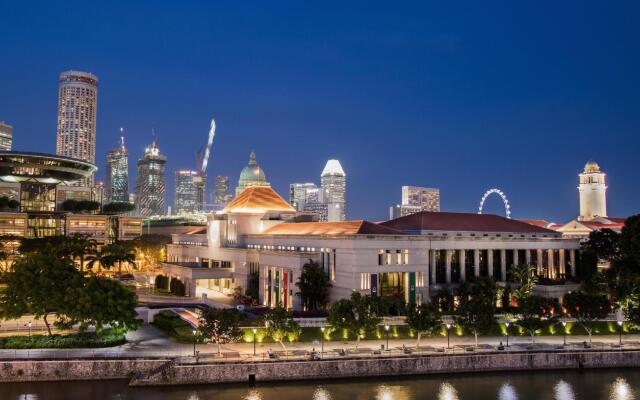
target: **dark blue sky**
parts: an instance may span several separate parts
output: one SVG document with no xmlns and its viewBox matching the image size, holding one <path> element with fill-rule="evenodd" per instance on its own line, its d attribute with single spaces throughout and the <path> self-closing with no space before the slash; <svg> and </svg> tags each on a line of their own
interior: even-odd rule
<svg viewBox="0 0 640 400">
<path fill-rule="evenodd" d="M 87 70 L 99 76 L 97 156 L 102 178 L 105 150 L 116 145 L 119 126 L 125 126 L 134 186 L 135 162 L 150 141 L 152 127 L 157 131 L 161 151 L 168 155 L 169 202 L 172 197 L 174 169 L 195 167 L 194 153 L 205 144 L 210 117 L 215 116 L 219 127 L 209 168 L 210 187 L 215 174 L 229 174 L 234 183 L 254 148 L 271 184 L 286 198 L 289 182 L 317 180 L 327 158 L 339 158 L 348 176 L 348 218 L 385 219 L 388 206 L 399 201 L 401 184 L 440 187 L 443 211 L 474 211 L 484 190 L 498 186 L 509 196 L 515 218 L 546 218 L 560 223 L 578 215 L 577 174 L 590 157 L 599 162 L 609 178 L 609 214 L 622 216 L 640 212 L 640 163 L 640 3 L 632 1 L 521 1 L 356 2 L 250 1 L 111 2 L 25 2 L 0 0 L 0 117 L 14 126 L 15 149 L 54 152 L 58 74 L 65 69 Z M 488 211 L 501 212 L 497 198 L 488 203 Z"/>
</svg>

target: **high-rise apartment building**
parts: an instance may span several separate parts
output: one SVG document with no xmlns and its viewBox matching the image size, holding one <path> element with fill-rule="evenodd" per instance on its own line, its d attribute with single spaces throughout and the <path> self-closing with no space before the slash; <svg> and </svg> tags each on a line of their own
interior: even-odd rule
<svg viewBox="0 0 640 400">
<path fill-rule="evenodd" d="M 440 212 L 440 193 L 438 188 L 430 188 L 411 186 L 402 186 L 402 203 L 395 206 L 391 206 L 389 211 L 390 219 L 393 219 L 423 211 Z"/>
<path fill-rule="evenodd" d="M 198 195 L 198 185 L 200 176 L 199 176 L 197 171 L 191 170 L 177 170 L 175 173 L 175 186 L 174 207 L 173 212 L 177 215 L 194 213 L 200 211 Z"/>
<path fill-rule="evenodd" d="M 307 201 L 308 196 L 313 189 L 317 191 L 318 187 L 315 183 L 307 182 L 309 183 L 294 183 L 290 184 L 289 199 L 289 203 L 298 211 L 303 211 L 305 204 Z"/>
<path fill-rule="evenodd" d="M 120 147 L 107 151 L 107 159 L 105 171 L 105 200 L 107 203 L 114 202 L 129 202 L 128 152 L 124 142 L 124 131 L 122 127 L 120 130 Z"/>
<path fill-rule="evenodd" d="M 154 215 L 164 215 L 166 212 L 166 203 L 165 196 L 166 192 L 165 177 L 165 167 L 167 159 L 165 155 L 161 154 L 155 140 L 152 144 L 146 148 L 144 157 L 137 162 L 136 204 L 140 215 L 147 217 Z"/>
<path fill-rule="evenodd" d="M 328 221 L 341 221 L 345 220 L 346 182 L 346 176 L 338 160 L 333 159 L 328 161 L 323 170 L 321 176 L 321 186 L 325 195 L 325 200 L 328 209 L 327 214 Z"/>
<path fill-rule="evenodd" d="M 229 176 L 216 176 L 215 181 L 214 200 L 214 204 L 221 205 L 226 205 L 233 198 L 229 192 Z"/>
<path fill-rule="evenodd" d="M 59 77 L 58 110 L 56 154 L 62 156 L 74 158 L 95 164 L 96 129 L 97 91 L 98 78 L 90 73 L 75 71 L 64 71 Z M 91 186 L 93 182 L 93 176 L 77 182 L 79 186 Z"/>
<path fill-rule="evenodd" d="M 11 125 L 6 124 L 4 121 L 0 121 L 0 151 L 11 151 L 12 147 L 13 129 Z"/>
</svg>

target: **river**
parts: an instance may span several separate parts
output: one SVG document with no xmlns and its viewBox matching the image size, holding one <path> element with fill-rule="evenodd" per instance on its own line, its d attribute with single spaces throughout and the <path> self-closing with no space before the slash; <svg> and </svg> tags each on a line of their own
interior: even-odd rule
<svg viewBox="0 0 640 400">
<path fill-rule="evenodd" d="M 125 381 L 85 381 L 69 382 L 13 383 L 0 384 L 0 399 L 5 400 L 204 400 L 361 400 L 369 399 L 382 400 L 517 400 L 640 400 L 640 369 L 620 370 L 562 371 L 539 372 L 495 373 L 467 375 L 429 376 L 394 379 L 390 378 L 376 378 L 356 380 L 341 380 L 271 384 L 261 383 L 252 388 L 247 385 L 210 385 L 206 386 L 129 388 Z"/>
</svg>

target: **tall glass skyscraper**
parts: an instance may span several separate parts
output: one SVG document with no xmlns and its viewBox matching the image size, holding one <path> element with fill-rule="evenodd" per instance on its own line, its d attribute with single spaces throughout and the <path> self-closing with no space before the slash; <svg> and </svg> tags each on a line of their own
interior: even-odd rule
<svg viewBox="0 0 640 400">
<path fill-rule="evenodd" d="M 200 177 L 197 171 L 191 170 L 177 170 L 175 173 L 175 185 L 174 208 L 174 214 L 191 214 L 200 211 L 199 185 Z"/>
<path fill-rule="evenodd" d="M 159 149 L 155 140 L 152 144 L 146 148 L 144 157 L 137 162 L 137 172 L 136 195 L 137 208 L 141 216 L 166 215 L 166 202 L 165 197 L 166 193 L 165 174 L 166 156 L 160 153 Z"/>
<path fill-rule="evenodd" d="M 59 91 L 56 150 L 57 155 L 75 158 L 95 164 L 96 130 L 97 92 L 98 77 L 90 73 L 75 71 L 65 71 L 59 75 Z M 78 182 L 77 186 L 91 186 L 93 182 L 93 175 L 91 177 Z"/>
<path fill-rule="evenodd" d="M 329 221 L 341 221 L 345 220 L 346 184 L 346 175 L 338 160 L 333 159 L 328 161 L 321 175 L 321 186 L 325 193 L 325 201 L 327 205 L 327 213 Z"/>
<path fill-rule="evenodd" d="M 215 181 L 214 204 L 221 205 L 226 205 L 232 198 L 232 197 L 229 191 L 229 176 L 216 176 Z"/>
<path fill-rule="evenodd" d="M 120 147 L 107 151 L 107 159 L 105 173 L 105 200 L 107 203 L 112 202 L 129 202 L 128 165 L 128 153 L 125 146 L 123 129 L 121 127 L 120 132 Z"/>
<path fill-rule="evenodd" d="M 12 135 L 13 131 L 12 126 L 7 124 L 3 121 L 0 121 L 0 151 L 12 151 Z"/>
</svg>

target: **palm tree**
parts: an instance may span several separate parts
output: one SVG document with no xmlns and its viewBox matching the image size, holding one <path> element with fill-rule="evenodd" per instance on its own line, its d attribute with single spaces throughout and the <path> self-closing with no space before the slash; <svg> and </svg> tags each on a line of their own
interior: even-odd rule
<svg viewBox="0 0 640 400">
<path fill-rule="evenodd" d="M 87 255 L 85 259 L 87 263 L 87 269 L 92 270 L 96 265 L 98 270 L 102 267 L 107 265 L 109 261 L 105 259 L 105 256 L 101 250 L 94 248 Z M 112 266 L 110 264 L 109 268 Z"/>
<path fill-rule="evenodd" d="M 95 253 L 97 246 L 96 240 L 90 238 L 89 235 L 80 234 L 76 234 L 71 237 L 72 242 L 70 246 L 71 248 L 71 254 L 74 259 L 78 258 L 81 272 L 84 270 L 85 258 Z"/>
<path fill-rule="evenodd" d="M 133 264 L 135 263 L 136 256 L 134 250 L 128 245 L 121 242 L 117 242 L 105 245 L 102 249 L 102 253 L 103 255 L 101 261 L 103 265 L 108 264 L 115 265 L 117 262 L 118 268 L 118 276 L 120 276 L 122 272 L 122 263 Z"/>
</svg>

